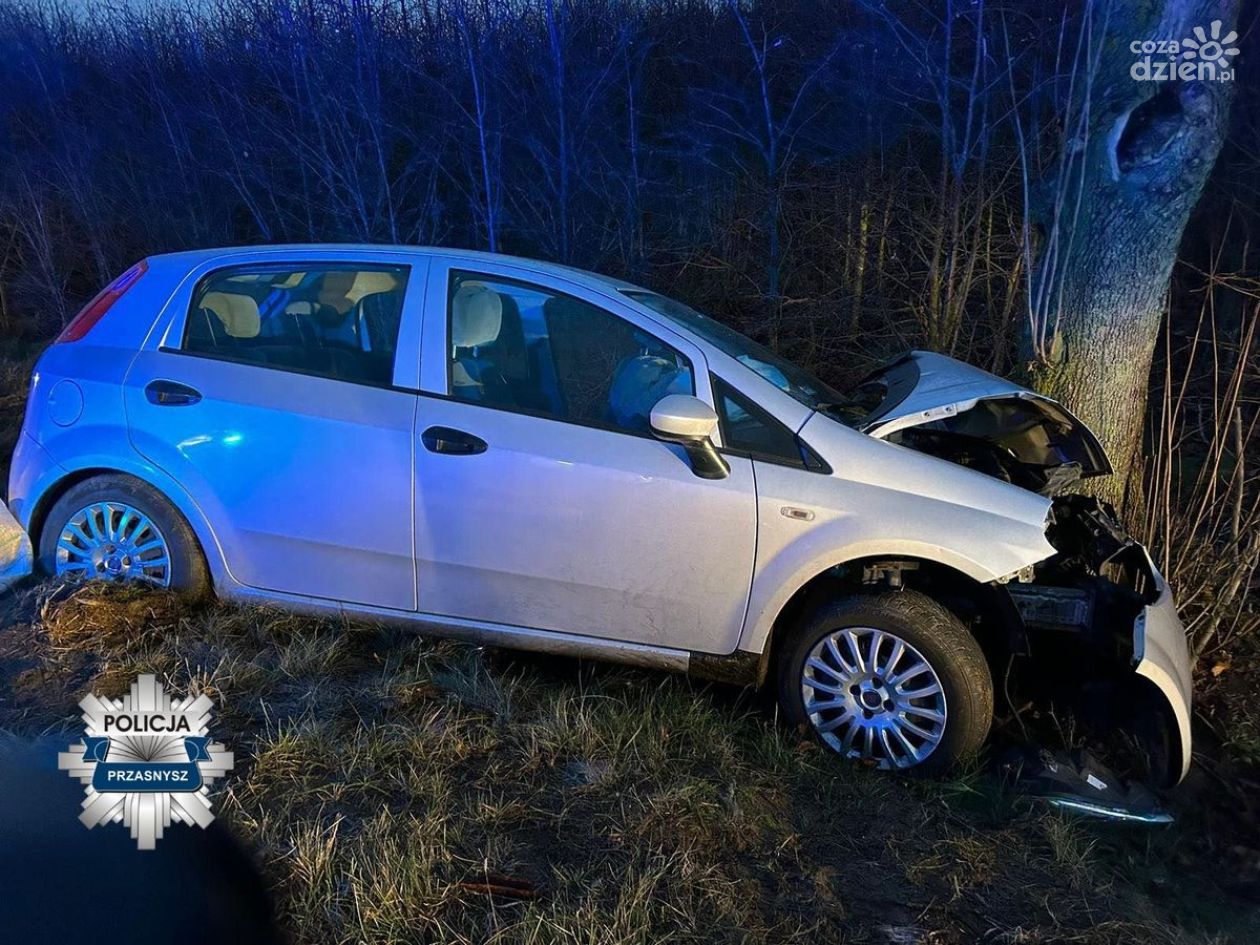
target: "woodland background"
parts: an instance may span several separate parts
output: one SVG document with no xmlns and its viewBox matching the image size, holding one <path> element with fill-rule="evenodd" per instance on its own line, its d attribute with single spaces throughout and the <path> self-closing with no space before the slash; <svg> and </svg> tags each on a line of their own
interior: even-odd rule
<svg viewBox="0 0 1260 945">
<path fill-rule="evenodd" d="M 0 9 L 0 337 L 15 346 L 49 339 L 104 283 L 145 254 L 239 243 L 345 241 L 456 245 L 544 258 L 627 278 L 686 300 L 838 383 L 853 381 L 881 359 L 911 347 L 929 347 L 1018 378 L 1030 367 L 1029 247 L 1036 235 L 1025 214 L 1063 141 L 1084 7 L 1018 0 L 910 4 L 779 2 L 739 6 L 706 0 L 520 0 L 205 0 L 192 6 L 6 2 Z M 1181 244 L 1151 378 L 1138 502 L 1123 510 L 1176 581 L 1200 653 L 1254 624 L 1247 598 L 1260 553 L 1254 433 L 1260 374 L 1253 362 L 1260 252 L 1260 102 L 1245 20 L 1228 136 Z"/>
<path fill-rule="evenodd" d="M 735 5 L 707 0 L 227 0 L 129 5 L 4 1 L 0 6 L 0 348 L 3 354 L 3 453 L 14 439 L 33 356 L 102 285 L 145 254 L 238 243 L 344 241 L 457 245 L 549 259 L 624 277 L 687 301 L 840 384 L 855 380 L 882 359 L 910 347 L 933 348 L 1016 378 L 1029 373 L 1030 273 L 1037 235 L 1026 212 L 1054 155 L 1073 145 L 1062 103 L 1070 101 L 1081 18 L 1098 4 L 1007 0 L 824 3 L 796 0 Z M 1254 10 L 1243 12 L 1228 133 L 1180 244 L 1156 349 L 1135 488 L 1123 513 L 1175 585 L 1199 664 L 1198 729 L 1213 797 L 1225 792 L 1235 816 L 1254 817 L 1260 744 L 1260 617 L 1254 591 L 1260 548 L 1260 363 L 1256 357 L 1260 294 L 1260 60 Z"/>
</svg>

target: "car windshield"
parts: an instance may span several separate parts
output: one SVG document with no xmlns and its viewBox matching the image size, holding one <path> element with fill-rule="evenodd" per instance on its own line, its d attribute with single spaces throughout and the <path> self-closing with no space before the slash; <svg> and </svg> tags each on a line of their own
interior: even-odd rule
<svg viewBox="0 0 1260 945">
<path fill-rule="evenodd" d="M 736 331 L 676 300 L 653 292 L 627 289 L 623 293 L 701 337 L 807 407 L 825 414 L 849 426 L 857 426 L 870 412 L 853 399 L 838 392 L 810 373 Z"/>
</svg>

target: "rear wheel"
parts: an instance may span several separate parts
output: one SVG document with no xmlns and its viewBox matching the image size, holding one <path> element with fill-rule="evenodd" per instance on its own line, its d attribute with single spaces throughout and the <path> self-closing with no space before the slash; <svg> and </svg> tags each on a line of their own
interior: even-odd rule
<svg viewBox="0 0 1260 945">
<path fill-rule="evenodd" d="M 825 604 L 806 617 L 787 641 L 779 665 L 779 699 L 791 722 L 809 727 L 825 745 L 842 756 L 875 764 L 878 768 L 933 773 L 947 770 L 978 751 L 989 731 L 993 709 L 993 687 L 987 663 L 975 639 L 955 615 L 929 597 L 909 590 L 856 595 Z"/>
<path fill-rule="evenodd" d="M 130 581 L 181 590 L 201 597 L 209 592 L 211 585 L 207 565 L 194 533 L 182 515 L 157 490 L 135 478 L 117 473 L 88 479 L 70 488 L 53 506 L 44 523 L 39 540 L 40 564 L 45 573 L 90 579 Z"/>
</svg>

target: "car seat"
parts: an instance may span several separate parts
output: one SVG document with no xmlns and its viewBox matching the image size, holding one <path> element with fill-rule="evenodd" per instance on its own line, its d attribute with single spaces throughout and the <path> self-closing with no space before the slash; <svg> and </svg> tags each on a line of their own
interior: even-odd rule
<svg viewBox="0 0 1260 945">
<path fill-rule="evenodd" d="M 399 326 L 399 309 L 401 305 L 401 294 L 390 290 L 365 296 L 356 303 L 351 316 L 361 350 L 385 356 L 392 360 L 396 349 Z"/>
<path fill-rule="evenodd" d="M 452 297 L 450 331 L 452 393 L 461 399 L 482 402 L 487 399 L 487 381 L 495 387 L 493 375 L 477 357 L 477 348 L 490 344 L 498 339 L 503 323 L 503 298 L 484 284 L 468 282 L 460 285 Z"/>
<path fill-rule="evenodd" d="M 239 340 L 257 338 L 261 323 L 258 303 L 250 296 L 236 293 L 208 292 L 202 298 L 189 326 L 188 335 L 190 346 L 196 350 L 210 350 L 234 347 Z"/>
<path fill-rule="evenodd" d="M 628 324 L 624 332 L 618 332 L 616 326 L 586 303 L 566 296 L 553 296 L 544 303 L 543 310 L 551 353 L 564 404 L 565 415 L 573 420 L 590 423 L 608 423 L 609 393 L 614 373 L 625 356 L 636 349 Z"/>
<path fill-rule="evenodd" d="M 652 408 L 665 396 L 677 393 L 688 394 L 692 393 L 688 372 L 680 368 L 672 361 L 653 355 L 639 355 L 625 360 L 615 373 L 609 393 L 608 403 L 609 419 L 619 427 L 642 432 L 650 432 L 650 416 Z"/>
</svg>

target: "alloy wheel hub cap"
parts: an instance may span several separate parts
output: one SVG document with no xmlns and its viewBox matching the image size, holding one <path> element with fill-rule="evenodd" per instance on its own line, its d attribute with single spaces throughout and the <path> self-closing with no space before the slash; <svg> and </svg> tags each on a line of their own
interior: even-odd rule
<svg viewBox="0 0 1260 945">
<path fill-rule="evenodd" d="M 59 537 L 56 550 L 56 573 L 112 580 L 137 580 L 165 587 L 171 583 L 169 549 L 163 534 L 150 519 L 132 506 L 117 502 L 100 502 L 83 508 L 70 517 Z"/>
<path fill-rule="evenodd" d="M 864 708 L 871 710 L 882 710 L 885 698 L 879 689 L 873 688 L 860 688 L 860 700 Z"/>
<path fill-rule="evenodd" d="M 879 768 L 908 768 L 923 762 L 939 744 L 944 734 L 947 716 L 946 697 L 938 674 L 917 649 L 893 633 L 872 628 L 854 627 L 840 629 L 822 638 L 807 655 L 801 678 L 803 703 L 811 723 L 825 743 L 843 756 L 874 762 Z"/>
</svg>

